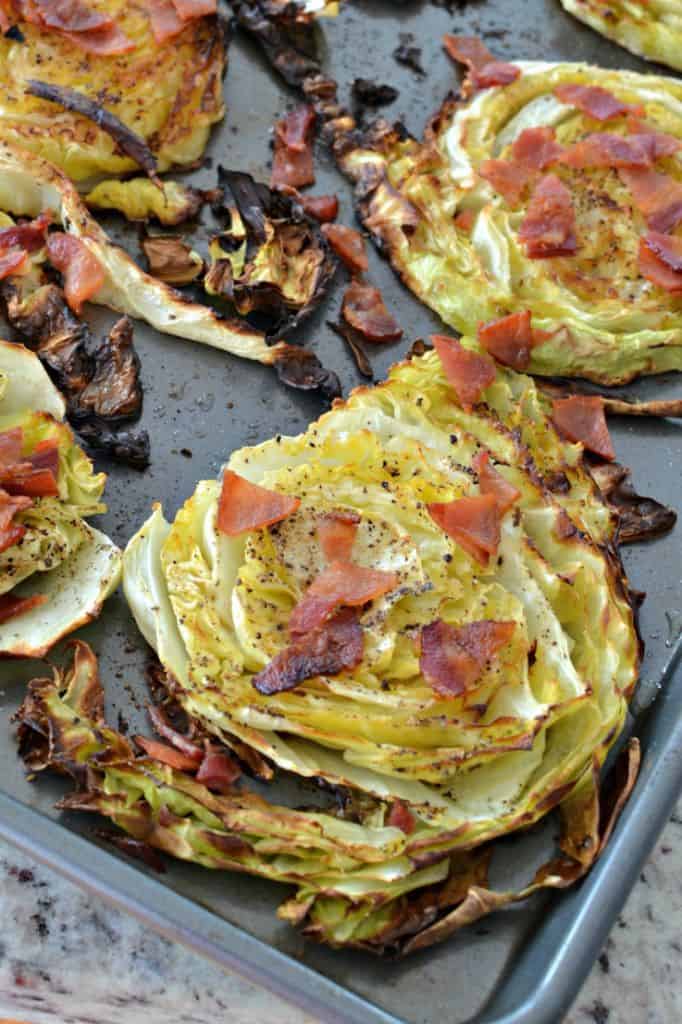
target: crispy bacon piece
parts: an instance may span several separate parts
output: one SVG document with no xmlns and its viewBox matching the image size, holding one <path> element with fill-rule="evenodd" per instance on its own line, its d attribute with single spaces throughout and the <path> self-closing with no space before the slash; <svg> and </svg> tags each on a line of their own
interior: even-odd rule
<svg viewBox="0 0 682 1024">
<path fill-rule="evenodd" d="M 134 738 L 135 744 L 142 749 L 147 756 L 164 764 L 175 770 L 194 773 L 197 768 L 196 760 L 179 750 L 153 739 L 137 735 Z"/>
<path fill-rule="evenodd" d="M 368 269 L 368 262 L 364 240 L 359 231 L 343 225 L 326 224 L 320 229 L 334 251 L 353 274 L 362 273 Z"/>
<path fill-rule="evenodd" d="M 75 45 L 85 52 L 98 56 L 115 56 L 131 52 L 136 48 L 135 42 L 131 39 L 115 24 L 101 29 L 89 32 L 62 32 L 61 34 Z"/>
<path fill-rule="evenodd" d="M 29 4 L 24 3 L 22 7 L 35 9 L 37 18 L 47 27 L 58 30 L 77 32 L 86 32 L 98 30 L 111 26 L 114 22 L 110 16 L 92 8 L 79 0 L 32 0 Z"/>
<path fill-rule="evenodd" d="M 346 608 L 338 612 L 332 619 L 295 641 L 272 660 L 263 670 L 253 677 L 252 684 L 258 692 L 268 695 L 292 689 L 302 682 L 319 675 L 335 675 L 344 670 L 349 670 L 357 666 L 362 659 L 364 648 L 364 635 L 354 609 Z"/>
<path fill-rule="evenodd" d="M 25 468 L 21 465 L 0 470 L 0 486 L 9 494 L 13 496 L 23 496 L 32 498 L 53 496 L 57 496 L 59 492 L 55 476 L 50 468 L 33 468 L 30 464 Z"/>
<path fill-rule="evenodd" d="M 47 599 L 46 595 L 35 595 L 23 598 L 14 595 L 10 593 L 0 595 L 0 624 L 10 620 L 46 603 Z"/>
<path fill-rule="evenodd" d="M 587 86 L 575 83 L 559 84 L 554 90 L 554 95 L 563 103 L 575 107 L 588 116 L 599 121 L 607 121 L 631 113 L 637 112 L 639 108 L 618 100 L 610 91 L 598 86 Z"/>
<path fill-rule="evenodd" d="M 264 488 L 252 483 L 231 470 L 226 469 L 223 474 L 222 487 L 219 501 L 217 525 L 220 531 L 230 536 L 237 536 L 250 530 L 261 529 L 283 520 L 297 510 L 300 505 L 300 499 Z"/>
<path fill-rule="evenodd" d="M 50 261 L 55 268 L 62 273 L 64 284 L 64 295 L 69 306 L 76 314 L 80 315 L 83 303 L 96 294 L 105 282 L 104 270 L 98 260 L 81 240 L 72 235 L 61 232 L 54 232 L 47 237 L 47 248 Z"/>
<path fill-rule="evenodd" d="M 484 390 L 495 380 L 496 372 L 493 361 L 489 357 L 467 350 L 455 339 L 441 335 L 433 335 L 431 338 L 440 360 L 449 383 L 454 390 L 462 407 L 468 411 L 479 401 Z"/>
<path fill-rule="evenodd" d="M 21 460 L 21 452 L 23 444 L 23 429 L 20 427 L 16 427 L 0 432 L 0 468 L 8 467 Z"/>
<path fill-rule="evenodd" d="M 673 136 L 666 133 L 648 132 L 625 136 L 609 133 L 594 133 L 567 149 L 560 158 L 562 163 L 581 169 L 591 167 L 617 168 L 624 167 L 645 168 L 650 167 L 660 158 L 671 155 L 681 147 L 682 143 Z"/>
<path fill-rule="evenodd" d="M 217 13 L 217 0 L 172 0 L 179 16 L 186 21 Z"/>
<path fill-rule="evenodd" d="M 475 686 L 488 662 L 510 641 L 517 623 L 511 621 L 480 620 L 458 627 L 437 620 L 422 628 L 420 669 L 424 677 L 438 695 L 447 698 L 456 697 Z"/>
<path fill-rule="evenodd" d="M 514 142 L 508 159 L 493 159 L 484 161 L 479 168 L 479 174 L 488 181 L 512 206 L 519 201 L 525 189 L 534 179 L 538 173 L 544 170 L 561 157 L 564 151 L 563 147 L 556 142 L 554 130 L 549 126 L 524 129 Z"/>
<path fill-rule="evenodd" d="M 311 217 L 321 223 L 328 223 L 334 221 L 337 217 L 339 205 L 338 199 L 336 195 L 332 195 L 311 196 L 301 195 L 296 198 L 307 216 Z"/>
<path fill-rule="evenodd" d="M 289 186 L 297 188 L 312 184 L 316 181 L 313 166 L 312 138 L 315 121 L 315 113 L 312 106 L 301 105 L 275 124 L 273 163 L 271 177 L 271 186 Z"/>
<path fill-rule="evenodd" d="M 289 621 L 289 630 L 292 636 L 303 635 L 320 626 L 340 607 L 359 607 L 392 590 L 398 585 L 399 579 L 397 573 L 363 567 L 348 561 L 337 561 L 331 562 L 315 579 L 292 612 Z"/>
<path fill-rule="evenodd" d="M 402 337 L 403 331 L 386 307 L 380 292 L 377 288 L 354 279 L 348 286 L 343 296 L 342 312 L 343 318 L 369 342 L 386 342 L 396 340 Z"/>
<path fill-rule="evenodd" d="M 241 770 L 238 764 L 224 752 L 212 750 L 208 748 L 199 767 L 196 777 L 197 781 L 206 785 L 208 789 L 221 793 L 226 793 L 230 792 L 234 783 L 241 776 Z"/>
<path fill-rule="evenodd" d="M 490 452 L 482 450 L 473 458 L 472 465 L 479 478 L 479 488 L 482 495 L 492 495 L 495 499 L 500 515 L 504 515 L 515 503 L 521 496 L 521 492 L 506 480 L 490 463 Z"/>
<path fill-rule="evenodd" d="M 57 481 L 58 476 L 59 462 L 59 444 L 55 439 L 49 438 L 38 443 L 31 454 L 26 457 L 26 461 L 30 463 L 33 468 L 37 470 L 49 470 Z"/>
<path fill-rule="evenodd" d="M 324 558 L 328 562 L 345 562 L 350 561 L 352 550 L 355 541 L 360 515 L 349 510 L 327 513 L 319 518 L 317 528 L 318 537 Z"/>
<path fill-rule="evenodd" d="M 635 205 L 645 218 L 648 227 L 656 231 L 665 233 L 673 230 L 682 219 L 682 184 L 667 175 L 648 169 L 620 168 L 618 173 L 625 186 L 631 191 Z"/>
<path fill-rule="evenodd" d="M 45 243 L 48 228 L 53 218 L 51 211 L 45 211 L 33 220 L 16 224 L 0 230 L 0 252 L 3 253 L 16 248 L 32 253 L 42 248 Z"/>
<path fill-rule="evenodd" d="M 205 755 L 204 749 L 191 741 L 188 737 L 176 730 L 169 722 L 164 711 L 159 706 L 149 704 L 147 709 L 155 731 L 174 747 L 193 760 L 197 766 L 201 763 Z"/>
<path fill-rule="evenodd" d="M 519 230 L 519 239 L 525 244 L 527 253 L 530 258 L 547 258 L 573 254 L 577 248 L 575 232 L 575 215 L 570 192 L 556 175 L 550 174 L 541 179 L 534 190 Z"/>
<path fill-rule="evenodd" d="M 676 236 L 667 235 L 657 232 L 650 232 L 640 239 L 638 264 L 640 274 L 654 284 L 673 294 L 682 293 L 682 239 Z"/>
<path fill-rule="evenodd" d="M 22 496 L 12 496 L 0 487 L 0 552 L 4 551 L 20 541 L 27 531 L 23 525 L 13 522 L 15 514 L 33 506 L 32 498 Z"/>
<path fill-rule="evenodd" d="M 146 7 L 155 41 L 161 45 L 178 35 L 185 28 L 186 22 L 180 17 L 172 0 L 147 0 Z"/>
<path fill-rule="evenodd" d="M 521 372 L 529 366 L 531 349 L 543 339 L 538 339 L 531 326 L 531 314 L 528 309 L 479 325 L 477 337 L 485 349 L 500 363 Z"/>
<path fill-rule="evenodd" d="M 397 799 L 392 803 L 391 808 L 385 822 L 386 825 L 398 828 L 407 835 L 411 835 L 415 830 L 417 822 L 404 801 Z"/>
<path fill-rule="evenodd" d="M 20 249 L 14 249 L 0 254 L 0 280 L 17 273 L 21 272 L 27 262 L 28 256 L 27 251 Z"/>
<path fill-rule="evenodd" d="M 603 400 L 600 396 L 574 395 L 566 398 L 552 400 L 552 419 L 559 432 L 571 441 L 582 443 L 584 447 L 608 461 L 615 459 L 615 454 L 606 421 Z"/>
<path fill-rule="evenodd" d="M 446 34 L 443 38 L 443 46 L 447 54 L 454 62 L 463 64 L 467 67 L 471 81 L 475 88 L 483 88 L 491 86 L 501 86 L 509 84 L 521 75 L 520 69 L 513 64 L 497 61 L 493 55 L 479 38 Z"/>
<path fill-rule="evenodd" d="M 428 512 L 436 523 L 465 550 L 468 554 L 482 565 L 487 566 L 490 556 L 496 554 L 500 540 L 500 511 L 496 497 L 491 493 L 459 498 L 447 503 L 431 503 L 427 505 Z"/>
</svg>

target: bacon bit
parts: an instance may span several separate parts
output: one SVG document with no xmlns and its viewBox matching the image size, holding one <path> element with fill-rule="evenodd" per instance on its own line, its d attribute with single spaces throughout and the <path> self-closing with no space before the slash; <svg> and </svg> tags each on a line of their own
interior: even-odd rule
<svg viewBox="0 0 682 1024">
<path fill-rule="evenodd" d="M 13 464 L 21 460 L 21 452 L 23 444 L 23 429 L 20 427 L 16 427 L 0 432 L 0 467 L 4 468 Z"/>
<path fill-rule="evenodd" d="M 549 127 L 536 127 L 523 130 L 515 140 L 508 159 L 493 159 L 484 161 L 479 168 L 479 174 L 491 184 L 512 206 L 519 201 L 525 189 L 538 174 L 560 158 L 564 151 L 563 147 L 556 142 L 554 130 Z"/>
<path fill-rule="evenodd" d="M 651 132 L 624 136 L 608 133 L 594 133 L 567 149 L 561 159 L 563 163 L 576 168 L 601 167 L 611 168 L 628 167 L 643 168 L 650 167 L 660 158 L 671 155 L 681 147 L 682 143 L 670 134 Z"/>
<path fill-rule="evenodd" d="M 421 628 L 421 646 L 420 669 L 424 677 L 436 693 L 443 697 L 456 697 L 475 686 L 488 662 L 510 641 L 516 626 L 514 621 L 481 620 L 456 627 L 439 620 Z"/>
<path fill-rule="evenodd" d="M 0 595 L 0 624 L 24 614 L 29 611 L 46 603 L 47 599 L 46 595 L 35 595 L 23 598 L 15 596 L 10 593 Z"/>
<path fill-rule="evenodd" d="M 252 684 L 260 694 L 270 695 L 292 689 L 305 680 L 321 675 L 335 675 L 344 670 L 354 669 L 362 660 L 364 648 L 364 635 L 355 610 L 348 608 L 341 611 L 323 625 L 297 640 L 275 657 L 268 666 L 252 678 Z"/>
<path fill-rule="evenodd" d="M 511 484 L 496 470 L 490 464 L 490 452 L 482 450 L 473 458 L 472 465 L 479 478 L 479 488 L 482 495 L 492 495 L 495 499 L 501 517 L 510 509 L 521 496 L 521 492 Z"/>
<path fill-rule="evenodd" d="M 132 52 L 136 47 L 135 42 L 131 39 L 116 25 L 112 25 L 103 29 L 90 32 L 61 32 L 63 36 L 76 46 L 85 52 L 98 56 L 115 56 Z"/>
<path fill-rule="evenodd" d="M 347 288 L 344 294 L 342 308 L 342 315 L 349 324 L 362 334 L 363 338 L 371 342 L 386 342 L 396 340 L 402 337 L 403 331 L 389 312 L 378 289 L 354 279 Z"/>
<path fill-rule="evenodd" d="M 210 790 L 225 794 L 231 791 L 233 784 L 242 774 L 239 765 L 225 753 L 207 749 L 196 776 L 197 781 L 204 784 Z"/>
<path fill-rule="evenodd" d="M 610 91 L 598 86 L 588 86 L 570 83 L 557 86 L 554 90 L 554 94 L 561 102 L 575 107 L 594 119 L 600 121 L 607 121 L 626 114 L 638 112 L 640 109 L 617 99 Z"/>
<path fill-rule="evenodd" d="M 202 762 L 205 755 L 205 751 L 171 726 L 162 709 L 154 705 L 148 705 L 148 712 L 156 732 L 198 765 Z"/>
<path fill-rule="evenodd" d="M 182 752 L 165 744 L 150 738 L 136 735 L 134 741 L 144 752 L 149 757 L 179 771 L 195 773 L 197 766 L 195 760 Z"/>
<path fill-rule="evenodd" d="M 447 503 L 432 503 L 427 505 L 428 512 L 436 523 L 465 550 L 468 554 L 482 565 L 487 566 L 490 556 L 496 554 L 500 540 L 500 510 L 495 496 L 491 493 L 459 498 Z"/>
<path fill-rule="evenodd" d="M 415 831 L 416 825 L 416 820 L 404 801 L 398 799 L 393 802 L 385 823 L 388 826 L 395 827 L 399 829 L 407 835 L 411 835 Z"/>
<path fill-rule="evenodd" d="M 313 166 L 312 135 L 315 119 L 315 110 L 307 104 L 298 107 L 275 124 L 273 167 L 271 175 L 271 183 L 273 187 L 285 185 L 297 188 L 312 184 L 316 181 Z"/>
<path fill-rule="evenodd" d="M 13 522 L 14 517 L 17 513 L 25 510 L 34 504 L 31 498 L 20 496 L 11 496 L 0 487 L 0 552 L 4 551 L 20 541 L 26 533 L 26 527 Z"/>
<path fill-rule="evenodd" d="M 656 232 L 651 232 L 640 239 L 638 267 L 641 276 L 667 291 L 673 294 L 682 293 L 682 239 Z"/>
<path fill-rule="evenodd" d="M 300 505 L 300 499 L 267 489 L 252 483 L 231 470 L 227 469 L 223 474 L 222 487 L 219 502 L 217 524 L 220 531 L 230 536 L 236 536 L 251 530 L 260 529 L 281 521 L 296 511 Z"/>
<path fill-rule="evenodd" d="M 531 326 L 531 314 L 528 309 L 479 325 L 477 334 L 478 339 L 486 350 L 500 363 L 521 372 L 528 368 L 530 361 L 530 354 L 533 347 L 545 340 L 537 338 Z"/>
<path fill-rule="evenodd" d="M 88 300 L 98 292 L 105 282 L 105 273 L 99 261 L 81 240 L 72 235 L 60 232 L 56 232 L 47 236 L 47 248 L 50 261 L 55 268 L 62 273 L 64 284 L 64 295 L 69 306 L 78 316 L 81 312 L 83 303 Z"/>
<path fill-rule="evenodd" d="M 606 421 L 603 400 L 597 396 L 573 395 L 566 398 L 552 400 L 552 421 L 557 428 L 569 441 L 582 443 L 584 447 L 608 461 L 615 459 L 615 454 Z"/>
<path fill-rule="evenodd" d="M 469 411 L 480 399 L 483 392 L 496 378 L 496 371 L 494 363 L 488 356 L 479 354 L 466 349 L 455 339 L 441 335 L 434 335 L 430 338 L 437 352 L 447 379 L 456 394 L 460 404 L 465 411 Z"/>
<path fill-rule="evenodd" d="M 519 230 L 519 238 L 526 246 L 527 255 L 531 258 L 547 258 L 573 254 L 577 248 L 575 232 L 575 215 L 570 192 L 556 175 L 551 174 L 542 178 L 535 188 Z"/>
<path fill-rule="evenodd" d="M 309 196 L 301 195 L 296 197 L 307 216 L 311 217 L 321 223 L 327 223 L 335 220 L 338 213 L 339 203 L 336 195 Z"/>
<path fill-rule="evenodd" d="M 326 224 L 320 229 L 334 251 L 353 274 L 365 272 L 368 268 L 368 262 L 364 240 L 359 231 L 343 225 Z"/>
<path fill-rule="evenodd" d="M 156 43 L 161 45 L 178 35 L 184 29 L 186 24 L 180 17 L 174 5 L 171 0 L 147 0 L 147 12 L 150 19 L 151 27 Z"/>
<path fill-rule="evenodd" d="M 59 444 L 57 440 L 53 438 L 48 438 L 38 443 L 31 454 L 26 457 L 26 461 L 30 463 L 33 468 L 37 470 L 49 470 L 57 481 L 59 466 Z"/>
<path fill-rule="evenodd" d="M 318 537 L 324 558 L 328 562 L 346 562 L 350 560 L 360 518 L 356 513 L 349 512 L 335 512 L 324 514 L 318 521 L 317 529 Z"/>
<path fill-rule="evenodd" d="M 28 253 L 32 253 L 42 248 L 45 243 L 47 230 L 54 217 L 50 211 L 45 211 L 33 220 L 13 225 L 0 230 L 0 254 L 16 248 L 24 250 Z"/>
<path fill-rule="evenodd" d="M 179 16 L 185 21 L 191 20 L 205 16 L 216 14 L 217 10 L 217 0 L 172 0 Z"/>
<path fill-rule="evenodd" d="M 463 64 L 467 67 L 471 81 L 475 88 L 483 88 L 491 86 L 501 86 L 509 84 L 520 76 L 520 69 L 513 64 L 497 61 L 482 41 L 476 37 L 458 36 L 447 34 L 443 38 L 443 46 L 447 54 L 454 62 Z"/>
<path fill-rule="evenodd" d="M 17 273 L 21 272 L 24 268 L 28 259 L 28 253 L 20 249 L 14 249 L 0 255 L 0 280 Z"/>
<path fill-rule="evenodd" d="M 289 631 L 294 636 L 305 634 L 321 625 L 340 607 L 359 607 L 394 589 L 400 581 L 397 573 L 363 567 L 350 562 L 337 560 L 332 562 L 315 579 L 292 612 L 289 621 Z"/>
<path fill-rule="evenodd" d="M 111 26 L 114 22 L 112 17 L 92 8 L 78 0 L 31 0 L 31 4 L 23 4 L 24 7 L 36 9 L 37 18 L 47 27 L 54 29 L 75 32 L 86 32 L 99 30 Z"/>
<path fill-rule="evenodd" d="M 0 3 L 0 30 L 3 34 L 7 33 L 12 26 L 12 23 L 9 18 L 7 14 Z"/>
<path fill-rule="evenodd" d="M 21 496 L 33 498 L 54 496 L 58 496 L 59 492 L 55 476 L 50 469 L 34 468 L 30 466 L 25 470 L 22 466 L 10 467 L 5 470 L 0 470 L 0 486 L 9 494 L 13 496 Z"/>
<path fill-rule="evenodd" d="M 454 218 L 454 223 L 457 228 L 465 233 L 469 234 L 475 222 L 477 214 L 473 209 L 466 209 L 459 212 Z"/>
<path fill-rule="evenodd" d="M 635 205 L 645 218 L 648 227 L 658 232 L 666 233 L 674 229 L 682 219 L 682 184 L 667 175 L 658 173 L 652 170 L 622 168 L 617 171 L 623 183 L 631 192 Z"/>
</svg>

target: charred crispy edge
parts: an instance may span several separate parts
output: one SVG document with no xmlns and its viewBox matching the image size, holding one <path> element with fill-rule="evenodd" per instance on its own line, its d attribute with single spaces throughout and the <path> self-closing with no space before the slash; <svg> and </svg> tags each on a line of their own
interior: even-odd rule
<svg viewBox="0 0 682 1024">
<path fill-rule="evenodd" d="M 312 313 L 325 295 L 337 268 L 337 261 L 318 222 L 306 215 L 295 193 L 289 189 L 274 189 L 256 180 L 247 172 L 232 172 L 220 166 L 218 170 L 220 184 L 227 190 L 227 202 L 223 201 L 223 208 L 230 208 L 229 197 L 233 199 L 247 232 L 247 262 L 251 262 L 255 251 L 266 240 L 262 228 L 263 221 L 268 220 L 276 232 L 279 221 L 308 232 L 322 256 L 314 291 L 310 299 L 293 313 L 286 309 L 285 300 L 281 300 L 282 311 L 280 319 L 272 331 L 288 331 L 293 329 Z M 277 285 L 259 281 L 253 285 L 237 280 L 233 283 L 247 295 L 251 294 L 257 299 L 259 289 L 267 287 L 270 292 L 281 293 Z M 213 203 L 214 212 L 220 214 L 221 204 Z"/>
<path fill-rule="evenodd" d="M 612 395 L 614 390 L 591 382 L 557 377 L 555 378 L 542 378 L 537 380 L 537 387 L 550 398 L 564 398 L 577 394 L 596 395 L 602 398 L 605 411 L 617 415 L 659 418 L 682 418 L 682 399 L 663 399 L 640 402 L 628 400 L 617 395 Z"/>
<path fill-rule="evenodd" d="M 631 470 L 618 463 L 608 463 L 589 459 L 589 470 L 609 507 L 615 512 L 618 520 L 618 544 L 625 544 L 653 539 L 669 532 L 678 520 L 676 511 L 652 498 L 639 495 L 631 483 Z"/>
<path fill-rule="evenodd" d="M 162 183 L 157 174 L 157 162 L 146 141 L 125 125 L 122 121 L 96 101 L 77 90 L 36 80 L 29 79 L 25 84 L 26 92 L 30 95 L 56 104 L 71 112 L 77 113 L 93 122 L 111 137 L 123 153 L 139 165 L 161 189 Z"/>
<path fill-rule="evenodd" d="M 287 84 L 301 88 L 306 79 L 320 73 L 320 64 L 315 55 L 314 32 L 314 22 L 312 18 L 301 17 L 300 11 L 296 12 L 293 5 L 283 4 L 278 11 L 268 0 L 233 0 L 232 8 L 238 24 L 258 42 L 271 66 L 279 73 Z"/>
</svg>

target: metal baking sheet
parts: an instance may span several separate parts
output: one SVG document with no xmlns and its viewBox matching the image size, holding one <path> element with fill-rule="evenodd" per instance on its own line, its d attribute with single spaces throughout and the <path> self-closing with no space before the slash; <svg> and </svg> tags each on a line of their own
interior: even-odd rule
<svg viewBox="0 0 682 1024">
<path fill-rule="evenodd" d="M 383 962 L 365 955 L 329 951 L 306 942 L 276 918 L 275 909 L 287 890 L 265 881 L 173 862 L 161 877 L 113 852 L 93 835 L 93 818 L 54 812 L 53 803 L 66 787 L 58 778 L 27 783 L 17 757 L 10 717 L 21 701 L 24 682 L 46 666 L 34 663 L 0 664 L 0 834 L 149 925 L 281 994 L 325 1021 L 370 1024 L 555 1024 L 574 998 L 682 786 L 682 676 L 674 671 L 682 614 L 679 533 L 625 551 L 632 585 L 649 593 L 640 617 L 647 650 L 631 722 L 644 747 L 641 778 L 604 857 L 583 883 L 563 896 L 541 897 L 472 926 L 442 946 L 400 962 Z M 283 389 L 269 370 L 189 342 L 164 337 L 138 324 L 135 338 L 142 361 L 145 396 L 143 423 L 152 437 L 152 466 L 143 474 L 98 461 L 110 474 L 103 527 L 122 545 L 148 514 L 152 500 L 160 500 L 171 518 L 199 479 L 214 476 L 232 449 L 281 432 L 297 432 L 323 410 L 320 399 Z M 338 78 L 344 99 L 354 77 L 365 76 L 397 86 L 401 94 L 386 112 L 417 134 L 457 78 L 439 43 L 445 31 L 482 35 L 500 58 L 583 59 L 604 65 L 645 70 L 647 66 L 564 15 L 557 0 L 409 3 L 357 0 L 347 3 L 338 20 L 324 23 L 322 43 L 325 67 Z M 237 35 L 232 45 L 225 89 L 229 114 L 208 149 L 211 164 L 190 177 L 201 185 L 213 184 L 218 163 L 268 178 L 270 125 L 296 98 L 273 77 L 256 46 Z M 109 601 L 101 620 L 80 632 L 99 654 L 111 721 L 125 720 L 132 730 L 145 727 L 143 669 L 147 653 L 119 594 Z M 682 423 L 613 420 L 613 433 L 619 457 L 632 467 L 640 490 L 682 508 Z M 404 342 L 371 351 L 378 380 L 414 339 L 432 332 L 438 321 L 400 285 L 388 266 L 372 251 L 369 272 L 405 328 Z M 343 281 L 340 273 L 334 294 L 297 334 L 339 373 L 345 391 L 361 381 L 342 342 L 324 326 L 337 313 Z M 353 223 L 350 193 L 321 145 L 317 151 L 318 193 L 337 191 L 341 200 L 340 222 Z M 508 840 L 515 862 L 531 869 L 551 840 L 551 825 Z M 671 397 L 682 393 L 680 380 L 671 375 L 642 382 L 628 390 L 640 397 Z M 405 41 L 422 49 L 423 77 L 397 64 L 391 53 Z M 137 255 L 137 234 L 112 217 L 107 226 Z M 100 312 L 95 322 L 102 330 L 114 319 Z"/>
</svg>

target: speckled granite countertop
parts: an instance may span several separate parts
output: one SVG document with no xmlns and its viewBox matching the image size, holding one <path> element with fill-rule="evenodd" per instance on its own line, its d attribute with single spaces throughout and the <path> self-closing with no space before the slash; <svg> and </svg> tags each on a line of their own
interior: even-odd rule
<svg viewBox="0 0 682 1024">
<path fill-rule="evenodd" d="M 308 1016 L 234 975 L 227 975 L 180 946 L 167 942 L 126 916 L 108 908 L 43 867 L 34 864 L 10 846 L 0 843 L 0 1018 L 14 1018 L 36 1024 L 212 1024 L 229 1019 L 230 1024 L 315 1024 Z M 565 1024 L 678 1024 L 682 1015 L 682 800 L 672 817 Z"/>
</svg>

